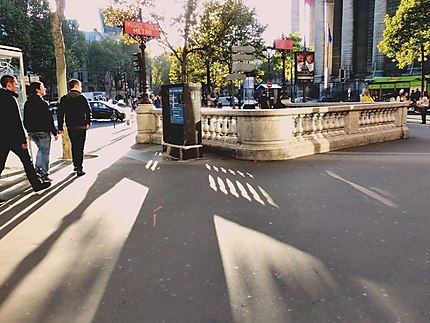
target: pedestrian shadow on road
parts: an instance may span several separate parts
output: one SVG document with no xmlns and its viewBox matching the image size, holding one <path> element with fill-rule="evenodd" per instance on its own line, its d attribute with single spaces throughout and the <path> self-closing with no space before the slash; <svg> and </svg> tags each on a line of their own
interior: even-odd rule
<svg viewBox="0 0 430 323">
<path fill-rule="evenodd" d="M 77 177 L 71 174 L 61 181 L 50 187 L 49 191 L 40 196 L 34 194 L 31 188 L 27 189 L 23 193 L 16 196 L 0 207 L 0 239 L 4 238 L 5 236 L 34 213 L 34 212 L 40 208 L 50 200 L 54 198 L 58 193 L 73 182 Z"/>
<path fill-rule="evenodd" d="M 98 279 L 105 274 L 104 266 L 91 266 L 85 269 L 85 274 L 75 278 L 75 271 L 81 264 L 82 259 L 89 255 L 94 256 L 92 246 L 88 240 L 94 232 L 96 236 L 98 230 L 102 231 L 101 235 L 106 233 L 101 229 L 98 217 L 91 213 L 91 206 L 110 191 L 112 187 L 124 180 L 128 180 L 123 173 L 113 176 L 109 166 L 93 177 L 89 173 L 83 178 L 78 179 L 83 181 L 79 188 L 87 192 L 82 195 L 81 200 L 73 210 L 64 215 L 57 227 L 53 229 L 47 237 L 16 264 L 11 272 L 2 281 L 0 288 L 0 309 L 4 310 L 5 305 L 17 289 L 22 288 L 21 284 L 33 274 L 34 268 L 41 266 L 43 262 L 54 253 L 59 251 L 53 247 L 59 243 L 64 234 L 76 229 L 76 223 L 79 229 L 84 231 L 72 236 L 77 240 L 77 244 L 83 248 L 77 257 L 70 254 L 59 262 L 65 261 L 61 266 L 61 272 L 46 272 L 47 279 L 51 280 L 58 275 L 63 277 L 63 283 L 67 276 L 77 284 L 77 289 L 96 290 L 98 286 Z M 60 284 L 53 290 L 45 294 L 40 292 L 36 293 L 30 292 L 28 297 L 39 304 L 38 311 L 33 311 L 30 320 L 38 322 L 57 313 L 57 319 L 71 315 L 75 308 L 80 308 L 87 305 L 88 298 L 75 299 L 72 306 L 69 298 L 65 297 L 70 291 L 67 286 Z M 1 220 L 0 225 L 7 225 L 2 229 L 0 239 L 5 236 L 69 185 L 73 183 L 78 177 L 70 175 L 55 186 L 37 202 L 37 197 L 32 196 L 13 206 L 9 210 L 7 205 L 3 215 L 0 210 Z M 23 309 L 19 316 L 25 311 L 29 311 L 28 307 L 31 302 L 22 303 L 18 306 Z M 108 256 L 102 257 L 98 255 L 94 261 L 110 261 Z M 59 308 L 66 308 L 71 312 L 66 314 L 62 311 L 53 310 L 52 306 Z M 91 223 L 83 222 L 78 224 L 84 216 Z M 137 207 L 139 212 L 143 204 L 143 200 Z M 103 253 L 109 251 L 97 249 Z M 119 220 L 124 221 L 119 215 Z M 89 187 L 85 187 L 86 182 Z M 60 203 L 68 203 L 64 201 Z"/>
</svg>

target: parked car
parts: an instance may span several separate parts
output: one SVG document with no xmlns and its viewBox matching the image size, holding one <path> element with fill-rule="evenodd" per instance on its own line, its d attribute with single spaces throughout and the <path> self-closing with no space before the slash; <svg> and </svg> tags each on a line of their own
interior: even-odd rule
<svg viewBox="0 0 430 323">
<path fill-rule="evenodd" d="M 117 108 L 112 106 L 105 102 L 101 101 L 90 101 L 89 103 L 92 111 L 92 119 L 103 119 L 116 120 L 123 121 L 126 117 L 125 113 L 121 111 Z"/>
<path fill-rule="evenodd" d="M 338 102 L 340 101 L 336 98 L 330 95 L 325 95 L 327 96 L 322 96 L 320 100 L 318 101 L 321 102 Z"/>
<path fill-rule="evenodd" d="M 224 96 L 220 96 L 218 102 L 218 106 L 232 106 L 232 98 L 230 97 Z M 239 101 L 235 96 L 234 98 L 234 102 L 235 106 L 237 106 L 239 105 Z"/>
<path fill-rule="evenodd" d="M 51 112 L 51 113 L 55 115 L 57 112 L 58 107 L 58 103 L 57 101 L 53 101 L 49 103 L 49 108 Z"/>
<path fill-rule="evenodd" d="M 298 98 L 294 99 L 294 103 L 314 103 L 318 102 L 318 99 L 313 98 L 309 97 L 296 97 Z"/>
</svg>

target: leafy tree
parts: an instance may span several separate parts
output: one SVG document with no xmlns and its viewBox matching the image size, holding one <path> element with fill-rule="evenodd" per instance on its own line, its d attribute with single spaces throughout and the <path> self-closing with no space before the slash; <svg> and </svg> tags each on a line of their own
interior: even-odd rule
<svg viewBox="0 0 430 323">
<path fill-rule="evenodd" d="M 180 83 L 188 83 L 188 76 L 187 65 L 189 61 L 187 56 L 194 51 L 193 45 L 190 39 L 197 25 L 197 16 L 198 0 L 185 0 L 183 5 L 184 13 L 173 19 L 174 23 L 180 33 L 183 43 L 181 47 L 175 47 L 171 42 L 165 30 L 161 26 L 162 37 L 161 42 L 172 51 L 172 55 L 176 58 L 180 65 Z M 163 21 L 162 17 L 156 17 L 159 23 Z"/>
<path fill-rule="evenodd" d="M 154 4 L 154 0 L 136 0 L 132 1 L 122 0 L 111 0 L 110 4 L 106 8 L 103 12 L 106 25 L 111 26 L 122 26 L 125 20 L 144 21 L 144 17 L 146 19 L 151 18 L 155 19 L 153 13 L 149 11 Z M 122 32 L 121 37 L 125 44 L 139 44 L 141 52 L 145 54 L 143 62 L 143 68 L 145 71 L 148 63 L 146 59 L 147 56 L 145 52 L 147 42 L 153 38 L 151 37 L 129 35 Z M 144 93 L 143 100 L 144 103 L 150 103 L 146 97 L 147 87 L 146 74 L 141 81 Z M 147 12 L 143 12 L 144 9 Z"/>
<path fill-rule="evenodd" d="M 52 68 L 54 60 L 54 52 L 52 38 L 51 34 L 44 32 L 50 29 L 50 11 L 48 1 L 26 0 L 15 1 L 9 0 L 0 0 L 0 43 L 11 46 L 18 47 L 23 50 L 25 70 L 40 75 L 45 82 L 51 82 L 55 77 L 55 72 Z"/>
<path fill-rule="evenodd" d="M 254 45 L 260 53 L 264 45 L 261 36 L 266 27 L 261 25 L 257 22 L 255 11 L 250 9 L 240 0 L 227 0 L 224 4 L 216 0 L 205 1 L 201 15 L 197 16 L 197 6 L 196 1 L 186 1 L 183 14 L 176 19 L 176 23 L 180 23 L 184 26 L 182 30 L 182 37 L 185 44 L 180 48 L 176 48 L 167 42 L 167 46 L 172 50 L 170 78 L 172 82 L 181 81 L 205 83 L 209 86 L 205 89 L 206 94 L 215 87 L 219 87 L 228 82 L 221 77 L 231 71 L 232 64 L 231 55 L 232 57 L 231 47 L 237 45 Z M 215 77 L 217 82 L 212 82 Z M 169 36 L 165 34 L 165 40 Z"/>
<path fill-rule="evenodd" d="M 400 4 L 393 18 L 388 15 L 384 19 L 386 27 L 383 34 L 383 39 L 378 45 L 378 49 L 389 58 L 396 62 L 399 68 L 403 68 L 417 60 L 421 62 L 422 78 L 422 90 L 424 86 L 424 63 L 428 58 L 430 54 L 430 0 L 401 0 Z"/>
<path fill-rule="evenodd" d="M 88 45 L 85 36 L 83 32 L 79 31 L 79 26 L 77 20 L 64 20 L 62 25 L 62 29 L 66 51 L 66 58 L 67 70 L 68 74 L 78 71 L 86 62 L 88 51 Z"/>
<path fill-rule="evenodd" d="M 157 94 L 161 94 L 161 85 L 170 83 L 169 78 L 170 64 L 169 59 L 169 55 L 166 53 L 162 53 L 162 54 L 153 58 L 152 62 L 152 66 L 151 70 L 153 91 Z"/>
</svg>

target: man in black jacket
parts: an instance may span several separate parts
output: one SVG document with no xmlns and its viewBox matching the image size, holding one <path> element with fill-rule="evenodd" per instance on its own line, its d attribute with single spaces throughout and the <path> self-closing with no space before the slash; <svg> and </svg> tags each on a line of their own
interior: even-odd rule
<svg viewBox="0 0 430 323">
<path fill-rule="evenodd" d="M 40 194 L 48 188 L 52 183 L 44 183 L 40 181 L 36 173 L 27 149 L 28 147 L 25 134 L 20 117 L 19 108 L 17 100 L 18 94 L 17 95 L 18 84 L 16 78 L 10 75 L 3 75 L 0 80 L 1 87 L 0 90 L 0 108 L 2 112 L 2 117 L 4 121 L 0 129 L 0 175 L 4 169 L 7 158 L 10 151 L 14 152 L 20 159 L 24 167 L 28 179 L 32 187 L 36 194 Z"/>
<path fill-rule="evenodd" d="M 85 175 L 83 168 L 84 147 L 86 138 L 86 132 L 91 124 L 91 110 L 87 99 L 81 92 L 82 88 L 80 80 L 72 79 L 69 82 L 69 92 L 61 98 L 57 112 L 58 120 L 58 126 L 59 134 L 63 135 L 63 128 L 64 118 L 66 123 L 72 147 L 72 156 L 74 169 L 77 173 L 77 176 Z"/>
<path fill-rule="evenodd" d="M 42 82 L 31 82 L 29 89 L 30 96 L 24 106 L 24 125 L 28 133 L 30 138 L 34 141 L 38 148 L 35 165 L 36 170 L 43 182 L 49 182 L 53 181 L 49 177 L 49 159 L 51 144 L 51 132 L 56 141 L 58 138 L 57 133 L 49 106 L 47 102 L 42 98 L 46 94 L 46 90 Z"/>
</svg>

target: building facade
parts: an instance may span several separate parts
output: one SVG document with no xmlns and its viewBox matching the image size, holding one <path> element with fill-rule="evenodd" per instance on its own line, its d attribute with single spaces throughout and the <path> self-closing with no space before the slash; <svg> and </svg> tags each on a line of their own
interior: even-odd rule
<svg viewBox="0 0 430 323">
<path fill-rule="evenodd" d="M 314 41 L 315 53 L 315 85 L 319 86 L 320 90 L 337 85 L 340 69 L 344 69 L 346 82 L 357 84 L 363 82 L 365 78 L 383 76 L 395 76 L 416 74 L 419 70 L 418 64 L 407 67 L 403 70 L 399 70 L 393 62 L 388 59 L 378 50 L 377 45 L 383 38 L 383 32 L 385 28 L 384 19 L 387 14 L 393 17 L 400 3 L 400 0 L 313 0 L 311 7 L 313 20 L 312 37 Z M 331 43 L 329 39 L 329 32 L 331 37 Z"/>
</svg>

